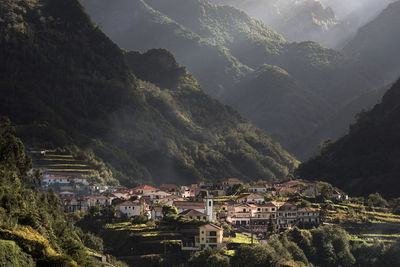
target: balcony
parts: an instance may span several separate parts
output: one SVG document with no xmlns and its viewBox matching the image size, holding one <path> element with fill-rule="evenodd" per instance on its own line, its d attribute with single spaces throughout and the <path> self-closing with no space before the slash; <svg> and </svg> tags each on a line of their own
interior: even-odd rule
<svg viewBox="0 0 400 267">
<path fill-rule="evenodd" d="M 216 237 L 214 238 L 208 238 L 206 239 L 206 243 L 211 244 L 209 243 L 217 244 L 217 238 Z"/>
<path fill-rule="evenodd" d="M 197 244 L 193 242 L 182 242 L 182 244 L 181 249 L 184 250 L 200 250 L 200 245 Z"/>
</svg>

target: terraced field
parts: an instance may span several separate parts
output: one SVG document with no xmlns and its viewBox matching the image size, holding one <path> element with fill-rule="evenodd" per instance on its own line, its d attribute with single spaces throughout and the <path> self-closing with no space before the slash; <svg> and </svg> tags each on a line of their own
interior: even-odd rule
<svg viewBox="0 0 400 267">
<path fill-rule="evenodd" d="M 36 153 L 37 154 L 31 154 L 32 159 L 34 168 L 40 169 L 44 171 L 54 172 L 59 175 L 74 174 L 87 174 L 94 171 L 93 167 L 85 161 L 80 160 L 76 159 L 73 155 L 67 153 L 63 153 L 50 151 L 46 151 L 44 155 Z"/>
<path fill-rule="evenodd" d="M 369 207 L 360 204 L 348 203 L 343 203 L 341 204 L 336 204 L 332 205 L 333 209 L 328 210 L 328 213 L 326 217 L 327 222 L 331 222 L 354 223 L 360 222 L 377 223 L 384 223 L 399 224 L 400 227 L 400 215 L 393 214 L 387 209 L 378 207 L 368 211 Z"/>
</svg>

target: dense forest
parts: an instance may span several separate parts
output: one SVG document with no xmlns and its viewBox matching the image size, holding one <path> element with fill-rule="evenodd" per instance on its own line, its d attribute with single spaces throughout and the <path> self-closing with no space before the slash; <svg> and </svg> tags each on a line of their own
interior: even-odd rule
<svg viewBox="0 0 400 267">
<path fill-rule="evenodd" d="M 164 47 L 173 52 L 179 62 L 187 67 L 207 93 L 230 105 L 265 130 L 286 149 L 302 161 L 318 150 L 318 146 L 321 140 L 336 138 L 345 133 L 349 122 L 358 111 L 346 109 L 346 105 L 382 85 L 382 73 L 372 65 L 363 63 L 313 42 L 290 43 L 281 35 L 259 20 L 253 18 L 243 11 L 230 6 L 219 6 L 204 0 L 173 0 L 168 1 L 152 0 L 116 1 L 94 0 L 80 0 L 95 23 L 114 41 L 123 48 L 143 51 L 156 47 Z M 323 123 L 335 116 L 339 112 L 347 119 L 343 121 L 332 120 L 329 129 L 318 131 L 320 127 L 326 127 Z M 357 110 L 365 108 L 364 102 L 360 101 Z"/>
<path fill-rule="evenodd" d="M 0 61 L 5 63 L 0 65 L 0 95 L 3 100 L 0 110 L 0 114 L 9 116 L 16 125 L 17 133 L 30 148 L 51 148 L 75 146 L 84 151 L 88 151 L 104 162 L 115 178 L 125 185 L 134 185 L 140 182 L 154 183 L 171 182 L 186 184 L 200 180 L 236 176 L 246 179 L 261 177 L 268 179 L 282 179 L 297 166 L 297 161 L 261 130 L 255 127 L 231 108 L 206 95 L 192 75 L 176 63 L 172 54 L 165 50 L 153 50 L 146 53 L 124 52 L 94 26 L 77 1 L 50 0 L 46 1 L 8 1 L 1 1 L 0 42 Z"/>
<path fill-rule="evenodd" d="M 297 171 L 297 174 L 302 177 L 316 179 L 324 179 L 335 185 L 340 187 L 352 194 L 361 195 L 366 195 L 370 193 L 379 192 L 385 196 L 390 197 L 394 197 L 398 196 L 398 190 L 399 182 L 398 175 L 400 163 L 399 158 L 400 145 L 399 141 L 400 95 L 400 80 L 398 80 L 387 93 L 383 96 L 382 101 L 369 111 L 364 111 L 359 113 L 357 121 L 351 125 L 349 133 L 335 142 L 329 142 L 324 146 L 320 155 L 312 158 L 301 165 Z"/>
<path fill-rule="evenodd" d="M 352 245 L 349 241 L 347 233 L 339 227 L 333 226 L 324 226 L 310 230 L 300 230 L 296 228 L 289 230 L 282 234 L 272 236 L 266 243 L 252 246 L 248 245 L 242 245 L 238 248 L 233 257 L 230 258 L 226 256 L 218 249 L 213 250 L 209 249 L 195 253 L 189 261 L 190 266 L 198 267 L 205 266 L 222 266 L 226 267 L 231 266 L 238 267 L 243 266 L 247 267 L 266 266 L 283 267 L 306 266 L 317 266 L 332 267 L 341 266 L 345 267 L 350 266 L 364 267 L 397 266 L 400 261 L 399 257 L 400 245 L 399 240 L 390 245 L 385 245 L 377 243 L 370 246 L 363 244 L 356 244 Z"/>
</svg>

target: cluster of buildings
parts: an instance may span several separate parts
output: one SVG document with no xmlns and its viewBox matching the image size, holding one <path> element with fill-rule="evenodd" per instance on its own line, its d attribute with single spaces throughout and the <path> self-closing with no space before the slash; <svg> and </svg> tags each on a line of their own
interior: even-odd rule
<svg viewBox="0 0 400 267">
<path fill-rule="evenodd" d="M 317 196 L 317 191 L 315 183 L 299 180 L 277 183 L 252 185 L 245 188 L 245 192 L 239 194 L 227 196 L 228 193 L 232 194 L 232 189 L 243 183 L 238 178 L 231 178 L 215 183 L 201 183 L 188 186 L 178 186 L 174 184 L 163 184 L 158 188 L 148 185 L 142 185 L 129 189 L 115 189 L 104 186 L 89 186 L 85 178 L 78 176 L 59 176 L 51 174 L 43 176 L 43 187 L 50 187 L 57 185 L 62 188 L 70 185 L 85 187 L 86 191 L 61 191 L 57 193 L 64 204 L 65 212 L 85 211 L 94 206 L 105 208 L 111 208 L 114 218 L 128 218 L 141 215 L 146 216 L 149 221 L 163 218 L 163 206 L 167 205 L 176 207 L 179 215 L 185 218 L 192 219 L 204 220 L 205 224 L 194 229 L 186 229 L 187 233 L 182 234 L 187 237 L 182 241 L 182 250 L 198 250 L 207 247 L 218 247 L 223 245 L 223 229 L 213 223 L 220 222 L 226 222 L 230 224 L 236 229 L 251 231 L 260 236 L 266 236 L 271 230 L 278 231 L 290 228 L 296 225 L 302 227 L 308 225 L 316 225 L 320 223 L 319 209 L 298 206 L 294 203 L 274 201 L 267 201 L 273 196 L 289 196 L 297 193 L 309 196 Z"/>
</svg>

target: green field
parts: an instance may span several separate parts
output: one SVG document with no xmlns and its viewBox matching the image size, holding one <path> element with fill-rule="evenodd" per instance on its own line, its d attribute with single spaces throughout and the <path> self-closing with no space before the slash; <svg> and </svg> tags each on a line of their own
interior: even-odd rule
<svg viewBox="0 0 400 267">
<path fill-rule="evenodd" d="M 240 233 L 236 233 L 236 237 L 233 237 L 229 238 L 228 243 L 245 244 L 251 244 L 251 237 L 248 236 L 244 234 Z M 254 243 L 258 243 L 258 241 L 256 237 L 254 235 L 253 242 Z"/>
</svg>

